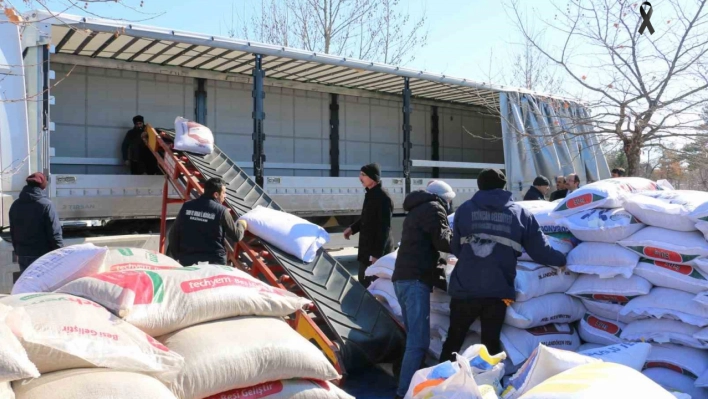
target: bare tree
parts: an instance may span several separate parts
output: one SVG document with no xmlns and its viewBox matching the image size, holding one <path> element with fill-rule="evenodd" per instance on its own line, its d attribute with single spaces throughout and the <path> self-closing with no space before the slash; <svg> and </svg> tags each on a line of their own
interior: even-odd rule
<svg viewBox="0 0 708 399">
<path fill-rule="evenodd" d="M 555 65 L 562 69 L 567 77 L 583 91 L 582 95 L 592 111 L 591 118 L 581 123 L 592 123 L 595 131 L 620 141 L 628 163 L 628 175 L 636 175 L 639 171 L 642 148 L 662 147 L 669 137 L 695 138 L 700 109 L 708 102 L 708 9 L 705 0 L 668 0 L 660 4 L 663 14 L 672 16 L 665 20 L 650 19 L 657 34 L 650 34 L 648 30 L 642 36 L 638 31 L 641 25 L 640 3 L 623 0 L 572 0 L 563 8 L 556 5 L 553 20 L 537 16 L 546 26 L 550 36 L 564 39 L 558 47 L 541 44 L 527 23 L 517 1 L 512 0 L 508 5 L 514 20 L 525 40 Z"/>
<path fill-rule="evenodd" d="M 413 51 L 427 45 L 426 18 L 425 13 L 419 18 L 413 18 L 410 13 L 403 11 L 401 0 L 262 0 L 260 9 L 249 23 L 239 22 L 242 26 L 239 30 L 245 37 L 271 44 L 303 48 L 313 52 L 339 55 L 377 61 L 392 64 L 406 64 L 414 59 Z"/>
</svg>

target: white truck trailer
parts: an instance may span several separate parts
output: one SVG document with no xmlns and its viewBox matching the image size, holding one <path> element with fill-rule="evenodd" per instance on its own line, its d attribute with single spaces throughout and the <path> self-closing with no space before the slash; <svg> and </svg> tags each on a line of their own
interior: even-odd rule
<svg viewBox="0 0 708 399">
<path fill-rule="evenodd" d="M 131 176 L 121 160 L 121 143 L 134 115 L 141 114 L 152 126 L 171 128 L 176 116 L 183 116 L 209 126 L 215 134 L 216 144 L 250 175 L 286 210 L 304 217 L 356 215 L 360 210 L 364 192 L 356 178 L 361 165 L 376 161 L 382 166 L 384 185 L 391 193 L 399 213 L 406 193 L 425 186 L 431 178 L 444 178 L 458 193 L 457 205 L 476 191 L 476 173 L 485 166 L 506 169 L 512 191 L 520 197 L 538 173 L 551 177 L 576 171 L 583 182 L 609 177 L 609 169 L 594 137 L 572 122 L 586 112 L 581 104 L 528 91 L 381 64 L 251 42 L 105 20 L 32 11 L 21 24 L 0 23 L 0 166 L 2 172 L 0 226 L 8 226 L 7 211 L 31 172 L 42 171 L 51 177 L 48 193 L 57 206 L 61 220 L 107 220 L 127 218 L 159 218 L 164 176 Z"/>
</svg>

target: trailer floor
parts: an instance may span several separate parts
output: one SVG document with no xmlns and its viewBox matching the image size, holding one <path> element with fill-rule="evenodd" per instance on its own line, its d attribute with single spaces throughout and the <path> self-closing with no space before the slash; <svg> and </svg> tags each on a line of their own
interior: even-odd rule
<svg viewBox="0 0 708 399">
<path fill-rule="evenodd" d="M 353 396 L 358 399 L 394 399 L 397 384 L 390 370 L 390 364 L 370 368 L 366 371 L 352 375 L 348 375 L 346 380 L 342 388 L 346 393 Z"/>
</svg>

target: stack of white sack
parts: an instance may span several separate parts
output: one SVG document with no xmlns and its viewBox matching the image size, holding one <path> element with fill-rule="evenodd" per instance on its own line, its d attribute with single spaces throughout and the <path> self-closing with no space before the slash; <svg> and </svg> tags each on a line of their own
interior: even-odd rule
<svg viewBox="0 0 708 399">
<path fill-rule="evenodd" d="M 520 201 L 516 203 L 528 211 L 534 216 L 545 235 L 549 238 L 549 243 L 555 248 L 565 253 L 580 243 L 579 238 L 574 235 L 568 228 L 560 223 L 558 219 L 552 216 L 552 213 L 557 204 L 546 201 L 537 200 L 533 201 Z M 519 260 L 531 260 L 529 256 L 524 252 Z M 571 246 L 563 245 L 562 242 L 570 244 Z"/>
<path fill-rule="evenodd" d="M 127 322 L 154 336 L 156 345 L 184 357 L 184 365 L 167 385 L 171 392 L 180 399 L 200 399 L 266 383 L 283 385 L 292 380 L 307 379 L 321 381 L 335 380 L 340 376 L 320 350 L 292 329 L 282 318 L 300 310 L 311 302 L 286 291 L 272 287 L 234 268 L 214 265 L 200 265 L 176 269 L 109 272 L 74 280 L 57 291 L 88 298 L 102 305 Z M 330 392 L 328 398 L 343 398 L 348 396 L 334 387 L 325 384 L 324 392 Z M 295 385 L 305 390 L 313 388 L 306 384 Z M 224 345 L 224 342 L 238 342 L 238 345 Z"/>
</svg>

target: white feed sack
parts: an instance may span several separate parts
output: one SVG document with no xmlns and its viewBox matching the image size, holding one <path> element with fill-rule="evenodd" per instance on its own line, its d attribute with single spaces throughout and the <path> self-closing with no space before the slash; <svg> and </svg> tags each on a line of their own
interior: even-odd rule
<svg viewBox="0 0 708 399">
<path fill-rule="evenodd" d="M 211 396 L 204 399 L 355 399 L 329 382 L 303 379 L 293 379 L 280 381 L 268 382 L 245 388 L 236 389 Z"/>
<path fill-rule="evenodd" d="M 70 281 L 102 271 L 104 261 L 109 249 L 105 247 L 97 247 L 90 243 L 61 248 L 46 254 L 32 263 L 13 286 L 12 294 L 17 294 L 37 292 L 50 292 L 55 290 Z"/>
<path fill-rule="evenodd" d="M 430 345 L 428 351 L 431 356 L 435 359 L 440 359 L 444 342 L 444 339 L 439 336 L 434 336 L 433 337 L 431 333 Z M 481 337 L 478 333 L 470 332 L 466 337 L 460 350 L 460 352 L 463 352 L 470 347 L 474 345 L 481 344 Z"/>
<path fill-rule="evenodd" d="M 563 293 L 552 293 L 523 302 L 516 302 L 507 308 L 505 323 L 511 326 L 524 329 L 541 326 L 554 323 L 571 323 L 581 319 L 586 310 L 579 300 Z"/>
<path fill-rule="evenodd" d="M 662 344 L 669 343 L 687 346 L 699 349 L 708 349 L 708 345 L 693 336 L 700 332 L 701 328 L 675 320 L 663 319 L 643 319 L 627 324 L 622 333 L 621 338 L 628 341 L 653 342 Z"/>
<path fill-rule="evenodd" d="M 568 351 L 556 349 L 539 344 L 529 358 L 517 372 L 510 378 L 509 383 L 501 395 L 501 399 L 516 399 L 520 397 L 525 393 L 548 379 L 565 371 L 581 365 L 602 362 L 600 360 Z"/>
<path fill-rule="evenodd" d="M 327 381 L 339 378 L 339 375 L 321 351 L 293 329 L 281 319 L 264 317 L 239 317 L 211 322 L 190 327 L 158 339 L 169 348 L 184 357 L 186 363 L 175 380 L 168 385 L 178 398 L 185 399 L 200 399 L 235 389 L 248 387 L 267 382 L 301 378 Z"/>
<path fill-rule="evenodd" d="M 701 327 L 708 326 L 708 309 L 697 305 L 694 301 L 695 295 L 685 292 L 673 289 L 660 287 L 654 287 L 648 295 L 638 297 L 631 300 L 620 313 L 623 315 L 649 316 L 659 318 L 665 318 L 682 321 L 685 323 Z"/>
<path fill-rule="evenodd" d="M 566 255 L 575 247 L 570 241 L 558 238 L 551 236 L 547 236 L 546 238 L 550 246 L 554 249 Z M 518 258 L 519 261 L 523 261 L 532 262 L 534 261 L 530 255 L 524 250 L 523 250 L 521 255 Z"/>
<path fill-rule="evenodd" d="M 585 342 L 607 345 L 611 345 L 624 342 L 620 337 L 622 332 L 622 330 L 627 326 L 623 323 L 614 321 L 607 319 L 588 313 L 586 313 L 579 323 L 579 334 L 581 339 Z"/>
<path fill-rule="evenodd" d="M 646 258 L 679 264 L 697 265 L 696 260 L 698 258 L 708 256 L 708 243 L 700 232 L 683 232 L 665 229 L 657 227 L 647 227 L 634 234 L 626 239 L 619 242 L 620 245 Z"/>
<path fill-rule="evenodd" d="M 679 231 L 692 231 L 696 230 L 695 224 L 696 220 L 689 215 L 704 204 L 708 204 L 708 192 L 684 190 L 676 190 L 674 191 L 662 191 L 644 192 L 636 194 L 628 198 L 625 202 L 625 209 L 647 225 L 654 226 Z"/>
<path fill-rule="evenodd" d="M 396 295 L 393 283 L 390 279 L 379 278 L 371 283 L 367 290 L 378 299 L 386 303 L 396 316 L 402 316 L 402 311 Z"/>
<path fill-rule="evenodd" d="M 696 229 L 703 233 L 704 237 L 707 241 L 708 239 L 708 222 L 702 220 L 698 222 L 697 222 L 695 226 L 696 226 Z"/>
<path fill-rule="evenodd" d="M 14 382 L 13 386 L 17 399 L 104 399 L 177 399 L 173 393 L 160 381 L 144 374 L 106 369 L 75 369 L 43 374 L 40 378 Z"/>
<path fill-rule="evenodd" d="M 306 299 L 281 289 L 269 285 L 233 267 L 214 265 L 200 265 L 167 270 L 132 270 L 104 273 L 76 280 L 61 288 L 58 292 L 84 297 L 98 303 L 125 320 L 152 336 L 162 335 L 203 322 L 229 317 L 253 315 L 272 316 L 288 316 L 312 302 Z"/>
<path fill-rule="evenodd" d="M 212 153 L 214 149 L 214 137 L 212 131 L 207 127 L 195 122 L 190 121 L 182 117 L 175 118 L 175 132 L 174 149 L 180 151 L 185 151 L 200 154 L 207 155 Z"/>
<path fill-rule="evenodd" d="M 8 306 L 0 304 L 0 385 L 6 382 L 26 378 L 34 378 L 39 377 L 39 372 L 34 364 L 30 361 L 26 352 L 22 345 L 14 334 L 23 335 L 28 334 L 31 327 L 29 317 L 25 311 L 21 308 L 13 309 Z M 0 387 L 0 398 L 2 398 L 2 390 Z"/>
<path fill-rule="evenodd" d="M 628 278 L 620 276 L 609 278 L 601 278 L 596 275 L 580 275 L 571 287 L 565 292 L 570 295 L 597 301 L 612 301 L 618 303 L 626 303 L 635 297 L 649 294 L 653 286 L 644 278 L 634 275 Z"/>
<path fill-rule="evenodd" d="M 12 388 L 12 386 L 10 382 L 0 382 L 0 399 L 16 399 L 15 394 Z"/>
<path fill-rule="evenodd" d="M 547 236 L 567 241 L 575 245 L 579 243 L 577 238 L 573 236 L 573 235 L 568 228 L 559 223 L 559 220 L 551 216 L 551 215 L 557 204 L 548 201 L 537 200 L 533 201 L 520 201 L 515 203 L 529 211 L 535 218 L 541 229 Z"/>
<path fill-rule="evenodd" d="M 603 346 L 592 344 L 583 344 L 579 350 L 578 353 L 604 361 L 623 365 L 638 371 L 642 371 L 649 355 L 652 350 L 652 345 L 640 342 L 628 342 L 607 346 Z M 595 345 L 592 347 L 587 347 L 587 345 Z"/>
<path fill-rule="evenodd" d="M 319 249 L 329 241 L 329 235 L 322 227 L 292 214 L 271 209 L 259 205 L 239 218 L 246 221 L 248 225 L 248 231 L 285 252 L 296 257 L 301 260 L 308 263 L 314 260 Z"/>
<path fill-rule="evenodd" d="M 375 276 L 380 278 L 391 279 L 394 271 L 396 262 L 398 249 L 393 252 L 386 255 L 380 258 L 373 264 L 367 268 L 365 272 L 365 276 Z"/>
<path fill-rule="evenodd" d="M 626 315 L 621 315 L 621 312 L 625 305 L 629 300 L 618 302 L 614 301 L 594 300 L 584 298 L 580 298 L 587 311 L 588 312 L 609 320 L 620 322 L 626 324 L 636 320 L 647 318 L 646 316 Z M 622 297 L 616 297 L 619 299 Z"/>
<path fill-rule="evenodd" d="M 112 248 L 108 250 L 101 272 L 131 270 L 159 270 L 183 267 L 177 261 L 165 255 L 141 248 Z"/>
<path fill-rule="evenodd" d="M 554 348 L 575 351 L 581 346 L 580 338 L 572 324 L 550 324 L 544 326 L 523 330 L 507 325 L 503 325 L 500 339 L 504 349 L 513 365 L 518 365 L 524 362 L 538 346 L 540 344 Z"/>
<path fill-rule="evenodd" d="M 654 191 L 658 189 L 657 183 L 647 179 L 636 177 L 617 178 L 607 179 L 586 185 L 571 193 L 558 203 L 551 216 L 559 218 L 568 216 L 581 211 L 589 209 L 601 208 L 610 209 L 623 207 L 626 198 L 634 192 L 645 191 Z"/>
<path fill-rule="evenodd" d="M 517 265 L 515 281 L 516 299 L 517 302 L 522 302 L 551 293 L 562 293 L 569 289 L 577 278 L 578 275 L 566 269 L 562 271 L 558 268 L 544 266 L 536 263 L 519 261 Z"/>
<path fill-rule="evenodd" d="M 567 259 L 567 268 L 577 273 L 598 275 L 602 278 L 611 278 L 617 276 L 630 277 L 639 260 L 639 255 L 616 244 L 593 242 L 584 242 L 580 244 L 569 253 Z"/>
<path fill-rule="evenodd" d="M 614 243 L 630 236 L 646 226 L 628 212 L 620 208 L 615 209 L 592 209 L 584 211 L 559 219 L 558 223 L 568 228 L 574 236 L 583 241 Z"/>
<path fill-rule="evenodd" d="M 654 344 L 650 353 L 647 358 L 645 368 L 667 368 L 696 379 L 708 371 L 708 351 L 672 344 Z"/>
<path fill-rule="evenodd" d="M 433 288 L 433 291 L 430 296 L 431 308 L 431 313 L 436 313 L 449 316 L 450 312 L 450 306 L 451 298 L 446 292 L 441 290 L 437 288 Z"/>
<path fill-rule="evenodd" d="M 708 399 L 708 391 L 704 388 L 699 388 L 695 386 L 695 380 L 691 377 L 682 374 L 676 371 L 666 368 L 648 368 L 641 373 L 668 391 L 673 392 L 678 392 L 689 395 L 691 399 Z"/>
<path fill-rule="evenodd" d="M 149 373 L 163 380 L 170 380 L 183 365 L 183 358 L 135 327 L 114 316 L 101 306 L 91 301 L 69 295 L 51 293 L 17 295 L 1 298 L 0 302 L 10 306 L 23 308 L 29 316 L 32 324 L 31 331 L 19 338 L 30 359 L 37 367 L 40 373 L 45 373 L 73 368 L 102 367 L 128 371 Z"/>
<path fill-rule="evenodd" d="M 678 290 L 697 294 L 704 291 L 708 291 L 708 273 L 696 267 L 687 265 L 683 265 L 642 258 L 638 264 L 634 271 L 635 275 L 643 277 L 648 281 L 655 286 L 670 288 Z"/>
</svg>

